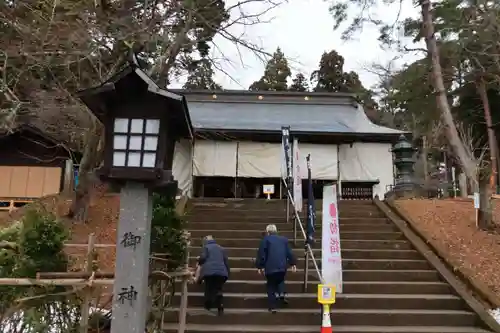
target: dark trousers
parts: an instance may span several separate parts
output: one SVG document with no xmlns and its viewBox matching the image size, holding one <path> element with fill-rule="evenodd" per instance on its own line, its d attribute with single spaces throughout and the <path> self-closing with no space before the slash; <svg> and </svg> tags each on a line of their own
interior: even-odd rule
<svg viewBox="0 0 500 333">
<path fill-rule="evenodd" d="M 225 276 L 215 275 L 211 275 L 209 276 L 205 276 L 204 279 L 205 288 L 204 293 L 205 302 L 204 304 L 206 309 L 210 309 L 214 307 L 218 309 L 222 308 L 223 304 L 223 291 L 222 293 L 223 286 L 227 279 Z"/>
<path fill-rule="evenodd" d="M 266 274 L 266 285 L 269 307 L 269 309 L 275 309 L 277 304 L 277 300 L 276 295 L 277 293 L 280 297 L 284 297 L 285 289 L 284 291 L 285 283 L 285 272 L 275 272 L 277 273 Z"/>
</svg>

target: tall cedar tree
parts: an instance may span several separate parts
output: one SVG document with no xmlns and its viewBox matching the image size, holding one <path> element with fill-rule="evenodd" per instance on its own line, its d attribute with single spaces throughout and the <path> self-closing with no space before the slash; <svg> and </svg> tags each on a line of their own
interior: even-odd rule
<svg viewBox="0 0 500 333">
<path fill-rule="evenodd" d="M 293 78 L 292 83 L 289 88 L 289 92 L 290 91 L 304 92 L 309 91 L 309 83 L 305 76 L 301 73 L 297 73 L 295 77 Z"/>
<path fill-rule="evenodd" d="M 318 70 L 314 71 L 311 76 L 311 82 L 315 83 L 314 92 L 336 92 L 351 93 L 356 95 L 360 103 L 364 105 L 364 109 L 368 117 L 373 121 L 381 124 L 383 119 L 378 111 L 378 105 L 372 98 L 373 93 L 369 90 L 364 88 L 357 73 L 353 72 L 344 72 L 344 59 L 337 51 L 333 50 L 323 54 L 320 60 Z"/>
<path fill-rule="evenodd" d="M 193 61 L 188 70 L 188 77 L 186 82 L 183 87 L 185 89 L 197 90 L 199 89 L 218 90 L 222 90 L 222 87 L 214 81 L 213 77 L 214 75 L 214 70 L 212 69 L 212 65 L 209 59 L 204 58 L 204 59 Z"/>
<path fill-rule="evenodd" d="M 261 78 L 250 85 L 249 90 L 254 91 L 285 91 L 288 89 L 287 80 L 291 75 L 291 71 L 289 67 L 288 62 L 284 54 L 278 46 L 272 57 L 268 62 L 265 69 L 264 74 Z"/>
</svg>

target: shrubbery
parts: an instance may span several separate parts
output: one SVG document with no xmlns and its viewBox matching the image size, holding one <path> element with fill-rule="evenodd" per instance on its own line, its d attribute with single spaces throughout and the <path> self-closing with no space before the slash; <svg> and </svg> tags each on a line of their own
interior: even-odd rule
<svg viewBox="0 0 500 333">
<path fill-rule="evenodd" d="M 175 199 L 163 196 L 159 194 L 154 194 L 153 203 L 152 233 L 151 236 L 151 253 L 165 253 L 169 254 L 170 260 L 168 270 L 171 271 L 177 268 L 184 263 L 185 243 L 183 239 L 183 219 L 176 214 L 175 207 Z"/>
<path fill-rule="evenodd" d="M 0 278 L 35 278 L 37 272 L 67 272 L 70 264 L 64 250 L 64 243 L 69 237 L 66 227 L 52 213 L 33 208 L 26 213 L 23 218 L 6 228 L 0 229 L 0 243 L 8 244 L 0 249 Z M 78 331 L 81 301 L 78 291 L 73 287 L 41 286 L 0 286 L 0 333 L 72 333 Z M 184 263 L 185 243 L 183 239 L 183 221 L 175 212 L 175 200 L 158 194 L 154 194 L 151 242 L 151 253 L 169 253 L 168 263 L 156 262 L 153 269 L 173 271 Z M 174 280 L 161 282 L 161 293 L 173 294 Z M 169 299 L 155 306 L 163 308 L 169 303 Z M 164 300 L 166 295 L 153 295 L 154 299 L 160 296 Z M 101 321 L 92 317 L 91 322 Z"/>
<path fill-rule="evenodd" d="M 38 271 L 65 272 L 68 268 L 68 260 L 63 251 L 64 243 L 67 239 L 68 234 L 62 223 L 57 220 L 53 214 L 34 210 L 28 210 L 23 219 L 0 231 L 0 242 L 6 242 L 12 245 L 6 248 L 0 249 L 0 278 L 35 278 Z M 75 323 L 79 321 L 78 313 L 79 303 L 75 294 L 68 294 L 65 287 L 49 286 L 0 286 L 0 331 L 4 333 L 29 333 L 50 332 L 56 327 L 61 328 L 55 331 L 69 333 L 74 331 Z"/>
</svg>

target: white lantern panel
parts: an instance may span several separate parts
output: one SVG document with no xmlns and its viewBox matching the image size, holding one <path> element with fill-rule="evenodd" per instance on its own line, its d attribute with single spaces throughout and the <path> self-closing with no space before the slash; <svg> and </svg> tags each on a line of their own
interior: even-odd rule
<svg viewBox="0 0 500 333">
<path fill-rule="evenodd" d="M 127 133 L 128 131 L 129 119 L 123 118 L 116 118 L 114 121 L 114 132 L 117 133 Z"/>
<path fill-rule="evenodd" d="M 116 150 L 126 150 L 127 148 L 127 136 L 125 135 L 114 135 L 113 140 L 113 148 Z"/>
<path fill-rule="evenodd" d="M 144 120 L 142 119 L 132 119 L 131 128 L 131 133 L 143 133 L 143 124 Z"/>
<path fill-rule="evenodd" d="M 139 153 L 131 152 L 128 155 L 127 167 L 140 167 L 141 159 L 141 154 Z"/>
<path fill-rule="evenodd" d="M 145 139 L 144 146 L 144 150 L 149 151 L 155 151 L 157 150 L 158 142 L 158 137 L 154 136 L 147 136 Z"/>
<path fill-rule="evenodd" d="M 142 136 L 130 136 L 129 146 L 129 150 L 141 150 L 142 146 L 142 140 L 143 140 Z"/>
<path fill-rule="evenodd" d="M 144 167 L 153 168 L 155 167 L 156 157 L 156 153 L 144 153 L 142 162 L 142 166 Z"/>
<path fill-rule="evenodd" d="M 126 156 L 125 152 L 114 152 L 113 155 L 113 163 L 112 161 L 113 166 L 118 167 L 124 167 L 125 165 Z"/>
<path fill-rule="evenodd" d="M 160 120 L 156 119 L 149 119 L 147 120 L 146 121 L 146 133 L 149 134 L 159 134 Z"/>
</svg>

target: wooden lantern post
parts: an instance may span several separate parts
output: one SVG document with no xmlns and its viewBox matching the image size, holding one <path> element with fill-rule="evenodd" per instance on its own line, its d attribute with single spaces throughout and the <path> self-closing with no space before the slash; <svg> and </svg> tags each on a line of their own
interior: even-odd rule
<svg viewBox="0 0 500 333">
<path fill-rule="evenodd" d="M 104 125 L 105 131 L 104 164 L 97 172 L 101 180 L 121 185 L 120 200 L 120 214 L 117 230 L 116 261 L 111 333 L 145 333 L 148 304 L 148 284 L 150 241 L 152 212 L 152 191 L 159 190 L 176 195 L 177 184 L 172 175 L 172 167 L 175 141 L 182 137 L 192 137 L 192 128 L 185 98 L 161 88 L 141 70 L 134 55 L 127 67 L 99 86 L 80 92 L 79 97 Z"/>
</svg>

